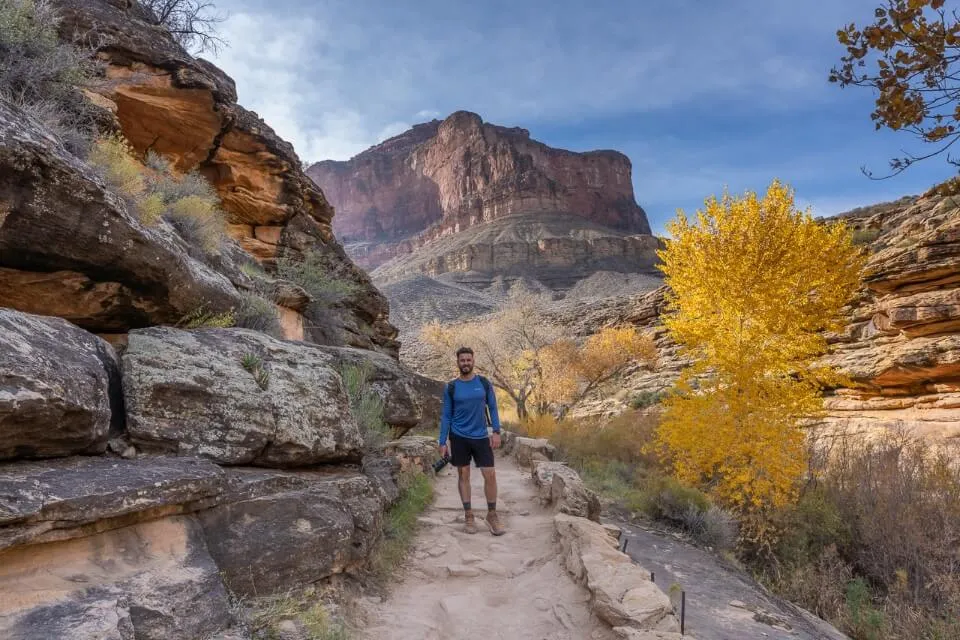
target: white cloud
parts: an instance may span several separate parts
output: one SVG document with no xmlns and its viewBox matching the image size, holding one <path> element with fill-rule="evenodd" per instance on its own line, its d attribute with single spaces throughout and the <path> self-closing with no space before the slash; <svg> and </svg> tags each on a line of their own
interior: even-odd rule
<svg viewBox="0 0 960 640">
<path fill-rule="evenodd" d="M 824 89 L 824 69 L 807 55 L 816 42 L 830 41 L 834 27 L 848 19 L 857 0 L 759 4 L 750 0 L 731 0 L 721 5 L 685 0 L 659 5 L 596 0 L 586 5 L 570 0 L 549 3 L 457 0 L 402 3 L 344 0 L 294 4 L 287 0 L 238 0 L 239 7 L 222 27 L 231 45 L 215 61 L 236 79 L 242 104 L 257 111 L 308 160 L 348 157 L 391 134 L 407 119 L 422 121 L 462 108 L 478 111 L 485 119 L 507 125 L 524 125 L 532 121 L 564 122 L 722 99 L 749 100 L 752 105 L 778 108 L 817 99 Z"/>
</svg>

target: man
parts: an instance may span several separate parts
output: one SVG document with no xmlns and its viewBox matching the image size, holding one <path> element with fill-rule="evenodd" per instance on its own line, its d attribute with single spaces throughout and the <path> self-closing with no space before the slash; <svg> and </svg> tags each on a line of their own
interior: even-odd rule
<svg viewBox="0 0 960 640">
<path fill-rule="evenodd" d="M 472 534 L 477 532 L 476 520 L 471 507 L 470 465 L 471 458 L 480 470 L 484 481 L 484 490 L 488 509 L 485 521 L 494 536 L 504 535 L 505 530 L 496 511 L 497 489 L 493 449 L 500 447 L 500 424 L 495 396 L 492 385 L 482 376 L 474 374 L 474 352 L 468 347 L 461 347 L 456 353 L 460 376 L 447 384 L 442 401 L 441 428 L 439 442 L 441 453 L 444 457 L 450 457 L 452 465 L 458 469 L 458 486 L 465 514 L 465 531 Z M 488 436 L 487 429 L 487 414 L 488 408 L 493 434 Z"/>
</svg>

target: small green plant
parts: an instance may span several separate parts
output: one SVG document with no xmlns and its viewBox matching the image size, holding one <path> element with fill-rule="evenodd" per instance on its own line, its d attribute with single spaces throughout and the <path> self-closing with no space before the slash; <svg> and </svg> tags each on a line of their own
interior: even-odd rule
<svg viewBox="0 0 960 640">
<path fill-rule="evenodd" d="M 245 370 L 249 372 L 253 377 L 262 390 L 266 390 L 269 385 L 270 377 L 269 370 L 265 367 L 261 358 L 257 355 L 253 353 L 246 353 L 241 358 L 241 364 Z"/>
<path fill-rule="evenodd" d="M 384 525 L 384 539 L 373 555 L 372 568 L 377 575 L 384 579 L 389 578 L 398 568 L 407 554 L 416 532 L 418 518 L 433 500 L 433 487 L 428 477 L 420 471 L 414 471 L 400 477 L 401 493 L 399 500 L 387 512 Z"/>
<path fill-rule="evenodd" d="M 205 306 L 201 305 L 200 307 L 182 317 L 177 324 L 178 327 L 186 329 L 209 328 L 226 328 L 233 327 L 235 323 L 235 316 L 233 310 L 219 313 L 207 310 Z"/>
<path fill-rule="evenodd" d="M 252 373 L 258 368 L 260 368 L 262 364 L 261 358 L 255 354 L 251 353 L 248 353 L 241 357 L 241 363 L 244 369 Z"/>
<path fill-rule="evenodd" d="M 254 374 L 255 380 L 262 390 L 267 390 L 269 384 L 270 378 L 270 374 L 268 370 L 263 368 L 259 368 Z"/>
</svg>

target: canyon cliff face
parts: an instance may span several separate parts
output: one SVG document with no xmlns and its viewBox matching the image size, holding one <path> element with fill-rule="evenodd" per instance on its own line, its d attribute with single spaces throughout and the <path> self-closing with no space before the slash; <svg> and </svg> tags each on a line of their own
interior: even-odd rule
<svg viewBox="0 0 960 640">
<path fill-rule="evenodd" d="M 320 256 L 331 277 L 351 283 L 354 292 L 328 310 L 323 319 L 305 318 L 302 295 L 278 301 L 286 336 L 327 344 L 342 344 L 397 354 L 396 329 L 388 322 L 388 303 L 363 272 L 346 255 L 330 227 L 334 211 L 320 189 L 305 175 L 292 146 L 277 136 L 257 115 L 238 105 L 233 81 L 211 63 L 190 57 L 163 28 L 153 25 L 135 2 L 56 0 L 62 38 L 101 42 L 97 55 L 105 66 L 105 79 L 86 93 L 102 112 L 100 119 L 124 136 L 138 154 L 151 150 L 171 161 L 178 172 L 198 171 L 215 187 L 228 218 L 231 243 L 217 265 L 193 255 L 175 239 L 138 223 L 117 199 L 105 194 L 95 175 L 65 154 L 11 110 L 1 113 L 5 130 L 3 200 L 31 203 L 0 215 L 0 304 L 33 313 L 66 317 L 88 330 L 106 335 L 122 334 L 131 329 L 172 322 L 201 306 L 215 311 L 237 306 L 240 294 L 252 284 L 237 266 L 251 257 L 270 269 L 279 254 L 295 257 L 308 253 Z M 93 208 L 91 199 L 107 203 Z"/>
<path fill-rule="evenodd" d="M 619 237 L 651 233 L 646 216 L 634 199 L 629 158 L 613 150 L 578 153 L 552 148 L 531 139 L 528 130 L 485 124 L 477 114 L 460 111 L 443 120 L 422 124 L 345 162 L 325 161 L 312 165 L 306 172 L 327 194 L 337 211 L 333 227 L 353 258 L 364 267 L 373 268 L 413 252 L 437 240 L 514 215 L 565 216 L 609 229 L 608 236 Z M 433 263 L 433 272 L 463 268 L 462 263 L 449 266 Z M 550 247 L 539 250 L 549 260 Z"/>
<path fill-rule="evenodd" d="M 844 333 L 831 337 L 832 351 L 825 361 L 849 375 L 856 386 L 831 390 L 825 399 L 827 425 L 849 432 L 875 433 L 881 430 L 902 427 L 931 438 L 960 438 L 960 209 L 954 199 L 929 196 L 864 208 L 844 217 L 864 238 L 875 238 L 868 244 L 871 254 L 861 288 L 847 310 L 849 322 Z M 588 336 L 605 326 L 629 323 L 651 332 L 657 343 L 660 359 L 658 371 L 651 372 L 637 368 L 582 408 L 582 413 L 606 413 L 622 411 L 636 393 L 661 391 L 670 386 L 685 363 L 659 321 L 664 307 L 664 288 L 652 292 L 570 306 L 557 312 L 556 319 L 568 326 L 574 335 Z"/>
</svg>

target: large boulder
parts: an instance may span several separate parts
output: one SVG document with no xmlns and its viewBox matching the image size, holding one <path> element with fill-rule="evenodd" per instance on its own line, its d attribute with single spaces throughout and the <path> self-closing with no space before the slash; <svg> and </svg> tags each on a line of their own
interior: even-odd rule
<svg viewBox="0 0 960 640">
<path fill-rule="evenodd" d="M 0 459 L 57 457 L 75 454 L 104 452 L 113 419 L 122 424 L 122 404 L 119 386 L 119 370 L 115 353 L 107 342 L 61 319 L 36 316 L 0 308 Z"/>
<path fill-rule="evenodd" d="M 214 505 L 224 488 L 224 472 L 210 461 L 192 458 L 154 458 L 133 460 L 105 457 L 78 457 L 58 460 L 0 464 L 0 550 L 14 546 L 46 542 L 88 535 L 164 516 L 186 513 Z"/>
<path fill-rule="evenodd" d="M 230 469 L 229 488 L 222 504 L 199 514 L 210 551 L 231 591 L 246 596 L 265 595 L 312 583 L 323 578 L 361 566 L 370 554 L 379 535 L 384 502 L 372 479 L 358 473 L 346 471 L 300 472 Z"/>
<path fill-rule="evenodd" d="M 207 551 L 201 529 L 192 516 L 178 516 L 139 524 L 87 537 L 7 550 L 0 565 L 0 637 L 9 640 L 165 640 L 207 637 L 230 625 L 232 618 L 228 597 L 217 568 Z"/>
<path fill-rule="evenodd" d="M 333 357 L 314 345 L 276 340 L 258 332 L 239 329 L 210 329 L 187 331 L 160 327 L 131 332 L 123 360 L 123 386 L 126 400 L 127 430 L 134 445 L 147 451 L 204 456 L 219 463 L 285 467 L 360 460 L 363 441 Z"/>
<path fill-rule="evenodd" d="M 142 223 L 122 199 L 108 189 L 91 168 L 63 149 L 50 135 L 16 108 L 0 99 L 0 239 L 0 305 L 38 314 L 62 316 L 90 331 L 109 333 L 156 324 L 173 323 L 201 307 L 218 311 L 240 306 L 240 294 L 226 277 L 191 256 L 187 246 L 165 222 L 150 227 Z"/>
<path fill-rule="evenodd" d="M 523 467 L 530 467 L 535 463 L 539 461 L 548 461 L 553 460 L 556 454 L 556 448 L 545 438 L 516 437 L 513 441 L 511 449 L 515 457 L 518 464 Z"/>
<path fill-rule="evenodd" d="M 596 522 L 600 522 L 601 504 L 596 494 L 587 488 L 577 472 L 560 462 L 541 461 L 534 463 L 532 474 L 534 481 L 538 488 L 540 504 L 544 506 L 552 505 L 560 513 L 586 518 Z"/>
</svg>

